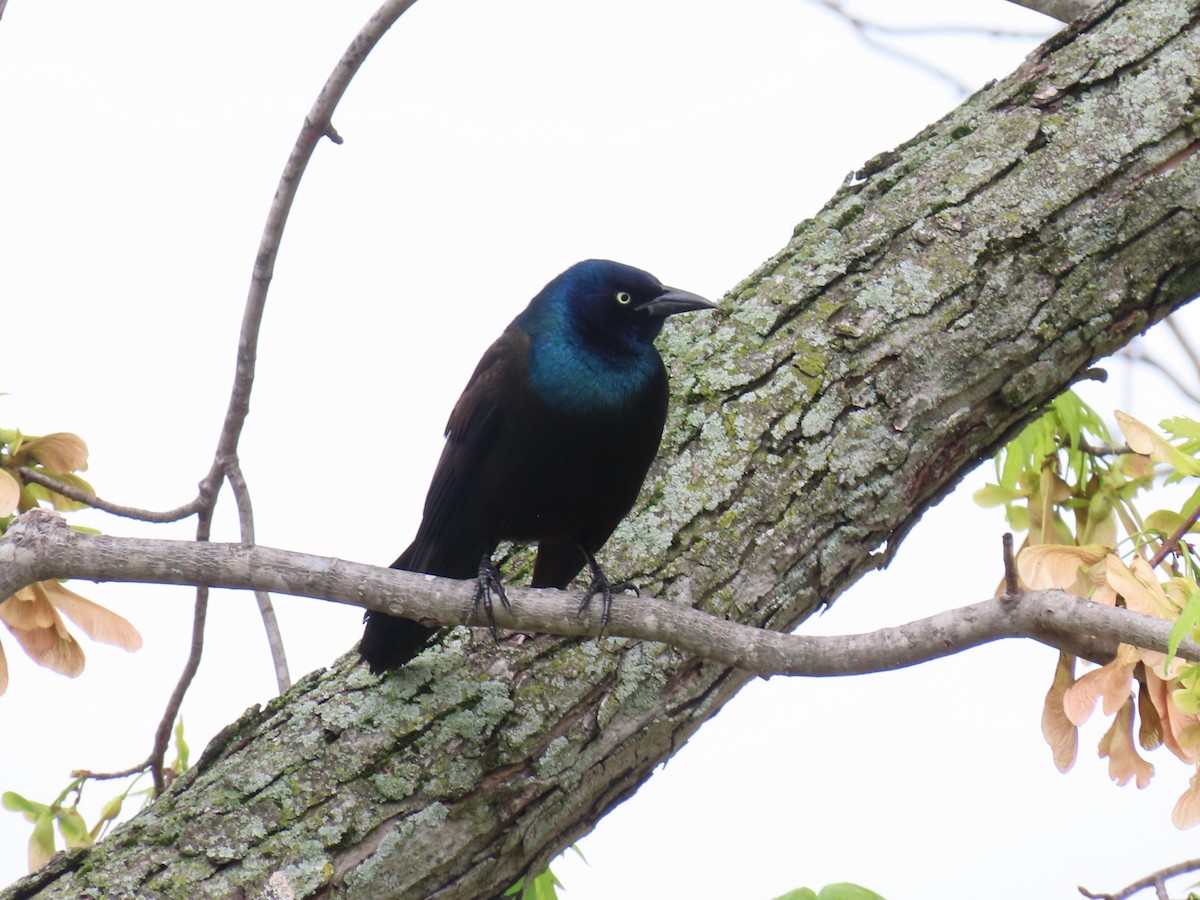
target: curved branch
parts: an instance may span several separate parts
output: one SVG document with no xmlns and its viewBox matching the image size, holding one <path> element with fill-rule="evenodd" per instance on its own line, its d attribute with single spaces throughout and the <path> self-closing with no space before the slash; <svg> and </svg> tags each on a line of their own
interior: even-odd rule
<svg viewBox="0 0 1200 900">
<path fill-rule="evenodd" d="M 292 684 L 282 637 L 270 595 L 264 591 L 254 591 L 264 627 L 280 694 L 284 693 Z M 234 459 L 227 467 L 227 476 L 234 493 L 239 515 L 240 533 L 243 543 L 252 544 L 256 541 L 252 504 L 249 490 L 239 463 Z"/>
<path fill-rule="evenodd" d="M 71 485 L 62 482 L 34 469 L 22 467 L 17 470 L 23 479 L 39 484 L 73 500 L 120 517 L 160 524 L 178 521 L 193 515 L 206 504 L 206 496 L 203 492 L 187 503 L 173 509 L 162 511 L 154 511 L 113 503 Z"/>
<path fill-rule="evenodd" d="M 1145 889 L 1153 887 L 1158 891 L 1160 896 L 1165 896 L 1165 881 L 1176 876 L 1200 870 L 1200 859 L 1193 859 L 1163 868 L 1141 879 L 1114 893 L 1094 893 L 1081 886 L 1077 888 L 1083 896 L 1096 900 L 1124 900 Z"/>
<path fill-rule="evenodd" d="M 257 345 L 267 295 L 284 228 L 302 176 L 320 138 L 328 135 L 336 143 L 342 142 L 331 124 L 332 114 L 354 75 L 382 35 L 417 0 L 387 0 L 361 29 L 337 63 L 305 119 L 275 191 L 254 264 L 239 337 L 234 380 L 212 467 L 201 481 L 195 511 L 200 514 L 196 538 L 207 542 L 213 513 L 223 480 L 227 477 L 237 493 L 244 540 L 247 521 L 251 522 L 248 490 L 240 475 L 237 447 L 248 412 L 256 365 Z M 154 775 L 156 793 L 164 789 L 163 762 L 175 718 L 201 660 L 207 604 L 207 587 L 201 587 L 197 592 L 191 645 L 187 662 L 156 731 L 155 742 L 148 763 Z M 281 690 L 290 680 L 282 653 L 270 600 L 263 593 L 258 598 Z"/>
<path fill-rule="evenodd" d="M 417 0 L 386 0 L 355 37 L 344 52 L 307 115 L 279 180 L 263 231 L 254 265 L 239 338 L 234 382 L 216 454 L 218 461 L 233 456 L 249 409 L 249 400 L 255 372 L 257 344 L 267 294 L 284 228 L 304 172 L 320 139 L 327 136 L 336 143 L 342 142 L 331 124 L 333 112 L 354 76 L 373 47 L 396 20 L 414 4 Z"/>
<path fill-rule="evenodd" d="M 1167 652 L 1172 622 L 1076 598 L 1061 591 L 1028 591 L 1011 598 L 995 598 L 899 626 L 864 634 L 829 637 L 790 635 L 734 622 L 697 609 L 647 597 L 615 603 L 607 635 L 663 642 L 700 657 L 764 677 L 775 675 L 836 676 L 879 672 L 910 666 L 1003 638 L 1028 637 L 1058 647 L 1066 636 L 1082 635 Z M 23 514 L 0 540 L 0 595 L 6 596 L 30 582 L 53 577 L 72 577 L 98 581 L 146 582 L 257 590 L 317 598 L 409 617 L 428 625 L 487 625 L 484 612 L 472 609 L 473 584 L 313 555 L 248 545 L 139 539 L 77 534 L 67 529 L 57 515 L 41 510 Z M 505 629 L 573 636 L 597 636 L 600 610 L 579 612 L 577 599 L 567 591 L 509 587 L 514 611 L 495 609 L 497 624 Z M 1200 645 L 1185 640 L 1176 655 L 1200 662 Z"/>
</svg>

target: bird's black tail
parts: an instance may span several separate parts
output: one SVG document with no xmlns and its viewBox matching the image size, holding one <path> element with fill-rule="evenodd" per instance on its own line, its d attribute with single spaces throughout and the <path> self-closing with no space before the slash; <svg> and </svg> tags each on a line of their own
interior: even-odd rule
<svg viewBox="0 0 1200 900">
<path fill-rule="evenodd" d="M 425 626 L 413 620 L 388 615 L 374 611 L 368 611 L 364 618 L 365 624 L 364 633 L 359 648 L 360 656 L 367 664 L 373 674 L 380 674 L 386 670 L 398 668 L 416 656 L 424 647 L 437 629 Z"/>
<path fill-rule="evenodd" d="M 364 617 L 365 629 L 359 648 L 360 655 L 375 675 L 402 666 L 421 652 L 438 629 L 422 625 L 416 621 L 369 610 Z M 463 579 L 477 575 L 483 544 L 454 541 L 430 534 L 427 523 L 423 522 L 416 538 L 391 566 L 393 568 Z"/>
</svg>

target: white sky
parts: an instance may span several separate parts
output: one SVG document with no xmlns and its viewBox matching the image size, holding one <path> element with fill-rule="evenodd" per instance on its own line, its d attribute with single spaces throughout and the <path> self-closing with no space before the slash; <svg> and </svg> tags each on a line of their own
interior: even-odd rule
<svg viewBox="0 0 1200 900">
<path fill-rule="evenodd" d="M 241 447 L 261 544 L 388 564 L 413 534 L 448 412 L 481 351 L 542 284 L 577 258 L 612 256 L 715 299 L 786 242 L 795 223 L 816 211 L 849 171 L 943 115 L 959 101 L 946 83 L 865 49 L 843 22 L 805 0 L 571 2 L 424 0 L 379 45 L 334 117 L 346 144 L 318 148 L 286 233 L 266 316 L 252 416 Z M 230 382 L 238 325 L 262 220 L 293 138 L 326 74 L 375 4 L 358 0 L 180 3 L 10 0 L 0 29 L 0 272 L 5 360 L 0 379 L 0 427 L 81 433 L 92 449 L 91 482 L 114 501 L 164 509 L 187 500 L 209 465 Z M 1159 866 L 1195 855 L 1195 834 L 1175 832 L 1168 814 L 1189 773 L 1166 754 L 1153 755 L 1161 774 L 1147 792 L 1112 787 L 1093 750 L 1103 726 L 1087 729 L 1075 773 L 1059 776 L 1038 727 L 1055 655 L 1044 647 L 1008 642 L 901 673 L 842 680 L 756 682 L 580 845 L 590 866 L 569 857 L 555 866 L 571 900 L 611 897 L 769 898 L 798 886 L 853 879 L 895 900 L 1075 896 L 1076 883 L 1111 891 Z M 48 802 L 77 768 L 120 769 L 143 758 L 190 639 L 191 593 L 160 586 L 74 585 L 135 621 L 148 643 L 138 655 L 87 644 L 88 671 L 72 682 L 29 664 L 2 631 L 13 677 L 0 706 L 0 786 Z M 971 505 L 976 476 L 918 526 L 890 570 L 865 580 L 805 632 L 867 631 L 987 597 L 999 577 L 1000 514 Z M 273 678 L 252 597 L 216 593 L 204 663 L 183 711 L 194 754 L 224 724 L 273 693 Z M 360 636 L 358 611 L 289 597 L 276 600 L 295 676 L 329 663 Z M 1008 73 L 1035 43 L 952 36 L 904 44 L 976 84 Z M 854 8 L 908 24 L 971 21 L 1049 29 L 1049 21 L 1003 1 L 876 3 Z M 1119 405 L 1152 422 L 1182 406 L 1152 375 L 1113 363 L 1116 387 L 1088 394 L 1102 410 Z M 23 873 L 28 825 L 0 811 L 0 884 Z M 152 528 L 89 513 L 78 520 L 117 534 L 190 537 L 191 524 Z M 231 500 L 225 497 L 216 537 L 235 539 Z M 110 791 L 88 787 L 93 813 Z"/>
</svg>

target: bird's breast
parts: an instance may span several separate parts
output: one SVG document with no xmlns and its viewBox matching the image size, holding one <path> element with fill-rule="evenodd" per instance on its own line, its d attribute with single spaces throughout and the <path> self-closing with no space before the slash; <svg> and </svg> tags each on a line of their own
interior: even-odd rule
<svg viewBox="0 0 1200 900">
<path fill-rule="evenodd" d="M 585 414 L 618 421 L 627 418 L 637 418 L 665 398 L 665 371 L 658 353 L 651 345 L 622 354 L 600 353 L 563 342 L 533 341 L 529 355 L 529 380 L 538 398 L 553 409 L 570 414 Z"/>
</svg>

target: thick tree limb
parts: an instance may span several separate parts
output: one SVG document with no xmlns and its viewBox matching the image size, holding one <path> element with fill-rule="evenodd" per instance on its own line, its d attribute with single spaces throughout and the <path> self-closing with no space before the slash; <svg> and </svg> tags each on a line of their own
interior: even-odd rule
<svg viewBox="0 0 1200 900">
<path fill-rule="evenodd" d="M 1200 292 L 1200 163 L 1194 71 L 1200 52 L 1200 10 L 1194 0 L 1108 2 L 1049 41 L 1008 78 L 990 87 L 904 145 L 869 162 L 789 244 L 726 298 L 723 315 L 670 328 L 664 336 L 673 372 L 672 418 L 641 504 L 607 549 L 608 568 L 632 576 L 673 607 L 695 607 L 724 619 L 785 632 L 867 571 L 884 565 L 919 516 L 1049 400 L 1093 365 Z M 281 881 L 297 896 L 477 898 L 499 894 L 523 872 L 537 869 L 634 790 L 752 676 L 663 645 L 629 640 L 577 641 L 542 636 L 495 646 L 451 632 L 442 645 L 381 682 L 350 659 L 299 681 L 286 696 L 229 727 L 164 797 L 94 850 L 62 857 L 2 896 L 253 895 Z"/>
<path fill-rule="evenodd" d="M 1072 22 L 1086 14 L 1090 9 L 1097 5 L 1096 0 L 1010 0 L 1014 3 L 1041 13 L 1064 23 Z"/>
<path fill-rule="evenodd" d="M 776 675 L 836 676 L 873 673 L 911 666 L 1002 638 L 1029 637 L 1060 648 L 1064 633 L 1167 652 L 1172 623 L 1077 598 L 1060 591 L 1037 591 L 988 600 L 900 626 L 857 635 L 810 637 L 785 634 L 745 625 L 687 607 L 648 597 L 621 597 L 614 605 L 605 635 L 663 642 L 695 656 L 765 677 Z M 121 538 L 73 533 L 54 512 L 34 511 L 21 517 L 0 540 L 0 596 L 48 576 L 66 576 L 95 581 L 144 582 L 231 588 L 315 597 L 414 618 L 428 625 L 488 625 L 483 610 L 472 610 L 473 582 L 450 580 L 301 553 L 245 545 Z M 495 622 L 502 628 L 556 635 L 594 637 L 599 631 L 599 608 L 579 612 L 577 598 L 563 590 L 509 588 L 513 609 L 495 608 Z M 1178 650 L 1178 656 L 1200 662 L 1200 645 L 1187 641 Z"/>
</svg>

